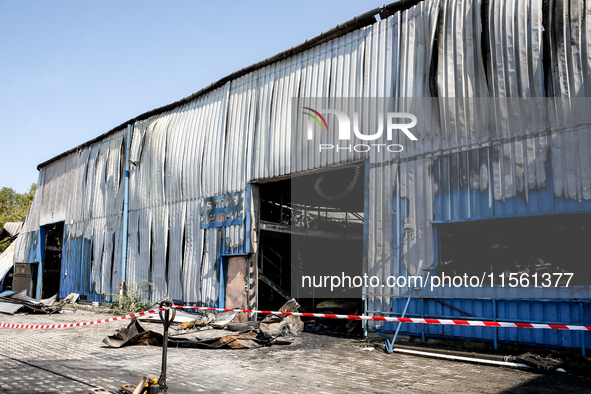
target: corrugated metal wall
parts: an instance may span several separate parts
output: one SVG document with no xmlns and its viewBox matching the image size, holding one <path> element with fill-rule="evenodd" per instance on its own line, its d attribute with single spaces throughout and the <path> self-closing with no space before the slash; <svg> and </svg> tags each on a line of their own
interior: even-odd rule
<svg viewBox="0 0 591 394">
<path fill-rule="evenodd" d="M 580 303 L 566 300 L 562 302 L 510 300 L 495 300 L 496 306 L 491 299 L 464 299 L 442 299 L 445 303 L 449 304 L 480 319 L 503 321 L 517 321 L 530 322 L 534 321 L 570 323 L 576 325 L 587 324 L 591 318 L 591 303 Z M 585 335 L 585 346 L 589 347 L 589 338 L 587 333 L 564 330 L 550 330 L 511 328 L 505 329 L 501 328 L 495 329 L 472 327 L 426 325 L 415 324 L 402 324 L 400 333 L 430 337 L 450 337 L 471 339 L 476 338 L 493 342 L 496 330 L 498 342 L 532 345 L 551 345 L 563 347 L 580 348 L 582 344 L 582 336 Z M 455 319 L 467 319 L 467 315 L 443 305 L 431 299 L 423 299 L 413 298 L 409 306 L 409 317 L 434 316 L 448 316 Z M 400 298 L 394 304 L 396 311 L 400 313 L 406 304 L 406 298 Z M 394 330 L 397 326 L 393 323 L 384 325 L 383 329 Z"/>
<path fill-rule="evenodd" d="M 219 303 L 221 255 L 249 253 L 244 225 L 221 229 L 200 229 L 200 200 L 205 197 L 246 189 L 246 183 L 349 162 L 370 160 L 367 227 L 368 257 L 366 272 L 384 279 L 391 275 L 414 274 L 420 261 L 426 267 L 434 267 L 434 238 L 432 221 L 590 208 L 591 191 L 590 138 L 586 127 L 588 112 L 583 106 L 568 120 L 559 104 L 499 105 L 492 112 L 473 97 L 515 98 L 552 96 L 569 97 L 591 96 L 589 4 L 581 0 L 568 3 L 537 0 L 487 1 L 431 0 L 243 76 L 184 105 L 133 125 L 130 185 L 127 281 L 137 283 L 146 280 L 156 284 L 151 295 L 154 300 L 166 294 L 183 301 L 214 305 Z M 58 221 L 66 221 L 63 294 L 75 291 L 105 298 L 117 290 L 121 260 L 122 174 L 125 142 L 124 130 L 41 168 L 36 196 L 17 248 L 15 261 L 32 261 L 39 256 L 36 245 L 39 226 Z M 399 160 L 391 161 L 385 154 L 337 151 L 324 155 L 299 144 L 292 122 L 293 98 L 328 98 L 346 97 L 424 97 L 422 104 L 435 114 L 418 132 L 420 144 L 406 144 Z M 369 310 L 391 311 L 399 308 L 392 300 L 393 291 L 369 300 Z M 539 338 L 533 335 L 530 342 L 546 341 L 570 347 L 574 342 L 565 339 Z M 571 129 L 558 133 L 546 132 L 551 125 L 568 125 Z M 550 306 L 537 302 L 531 306 L 542 317 Z M 413 100 L 400 100 L 400 110 L 413 109 Z M 475 331 L 454 334 L 459 336 L 490 335 Z M 362 122 L 371 129 L 373 120 L 362 116 Z M 320 142 L 335 141 L 326 132 Z"/>
<path fill-rule="evenodd" d="M 584 28 L 589 13 L 582 12 L 583 2 L 571 2 L 571 14 L 556 2 L 550 5 L 561 12 L 543 32 L 542 1 L 507 1 L 478 2 L 449 1 L 438 12 L 436 84 L 439 98 L 421 104 L 426 108 L 440 106 L 439 119 L 418 130 L 420 144 L 406 148 L 397 164 L 372 157 L 370 175 L 370 240 L 368 273 L 386 279 L 387 275 L 413 275 L 420 263 L 428 267 L 435 267 L 433 220 L 441 221 L 555 212 L 591 210 L 589 191 L 591 147 L 589 143 L 589 100 L 521 99 L 525 97 L 544 97 L 547 90 L 565 98 L 565 86 L 577 86 L 577 92 L 585 91 L 588 81 L 571 75 L 568 79 L 556 77 L 572 74 L 585 76 L 591 60 L 575 53 L 586 53 L 588 28 Z M 580 305 L 573 302 L 514 301 L 498 301 L 496 318 L 506 320 L 564 321 L 575 324 L 590 323 L 589 304 Z M 581 333 L 543 333 L 533 330 L 499 330 L 499 340 L 573 347 L 581 347 Z M 452 305 L 482 318 L 494 318 L 490 300 L 474 299 L 499 297 L 499 292 L 487 289 L 462 289 L 455 295 L 464 299 L 445 299 Z M 389 303 L 390 297 L 405 293 L 406 289 L 378 288 L 374 292 L 381 295 L 368 300 L 368 310 L 402 312 L 406 298 Z M 493 332 L 470 328 L 427 327 L 427 334 L 492 339 Z M 459 316 L 457 312 L 427 299 L 423 310 L 419 300 L 413 301 L 408 309 L 411 314 Z M 553 44 L 566 41 L 565 34 L 573 44 L 552 47 L 546 55 L 551 61 L 549 70 L 554 79 L 544 76 L 543 60 L 544 39 Z M 589 288 L 556 290 L 555 298 L 571 296 L 589 298 Z M 509 294 L 518 297 L 552 297 L 551 293 L 528 289 Z M 414 334 L 421 333 L 423 326 L 404 325 L 403 330 Z M 374 328 L 393 329 L 393 325 L 375 324 Z M 475 96 L 497 98 L 475 100 Z M 547 89 L 547 83 L 561 88 Z M 415 295 L 433 296 L 419 291 Z M 392 245 L 384 241 L 392 237 Z M 372 231 L 379 235 L 372 239 Z"/>
</svg>

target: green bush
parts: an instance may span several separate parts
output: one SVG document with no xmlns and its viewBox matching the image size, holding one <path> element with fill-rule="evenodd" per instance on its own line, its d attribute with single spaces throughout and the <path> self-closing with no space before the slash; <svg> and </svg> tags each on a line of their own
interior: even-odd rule
<svg viewBox="0 0 591 394">
<path fill-rule="evenodd" d="M 123 295 L 115 294 L 114 304 L 114 308 L 117 313 L 122 315 L 132 313 L 144 311 L 149 309 L 151 305 L 151 302 L 143 297 L 143 295 L 146 291 L 145 287 L 155 286 L 154 284 L 144 280 L 137 285 L 130 283 L 126 285 L 126 289 Z"/>
</svg>

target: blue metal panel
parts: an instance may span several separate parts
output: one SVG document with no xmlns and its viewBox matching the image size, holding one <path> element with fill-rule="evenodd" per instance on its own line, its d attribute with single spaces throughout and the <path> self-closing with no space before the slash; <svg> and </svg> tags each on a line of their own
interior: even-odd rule
<svg viewBox="0 0 591 394">
<path fill-rule="evenodd" d="M 85 239 L 84 234 L 85 222 L 78 223 L 64 226 L 64 243 L 65 249 L 62 255 L 62 261 L 59 298 L 63 298 L 72 293 L 86 295 L 88 301 L 110 301 L 113 297 L 108 294 L 104 296 L 91 291 L 92 283 L 91 261 L 92 251 L 92 239 Z"/>
<path fill-rule="evenodd" d="M 245 214 L 245 226 L 244 224 L 245 232 L 245 238 L 243 250 L 247 253 L 251 253 L 251 238 L 250 240 L 251 232 L 251 204 L 252 190 L 251 185 L 249 182 L 246 189 Z"/>
<path fill-rule="evenodd" d="M 560 214 L 591 211 L 591 200 L 578 201 L 555 197 L 552 162 L 550 156 L 541 164 L 546 176 L 544 181 L 533 184 L 515 185 L 514 189 L 504 190 L 505 185 L 501 184 L 496 191 L 493 187 L 493 164 L 493 148 L 487 147 L 437 156 L 433 163 L 432 172 L 434 187 L 434 217 L 433 224 L 488 219 L 517 217 L 547 214 Z M 591 303 L 581 303 L 576 300 L 560 299 L 545 301 L 531 299 L 509 300 L 485 298 L 476 299 L 476 295 L 486 297 L 486 292 L 475 293 L 467 291 L 466 298 L 444 299 L 446 303 L 471 314 L 480 320 L 541 322 L 591 325 Z M 520 329 L 404 324 L 401 332 L 413 335 L 440 336 L 458 338 L 476 339 L 493 342 L 498 331 L 498 342 L 564 347 L 578 349 L 584 344 L 589 347 L 591 334 L 561 330 Z M 392 272 L 402 272 L 402 257 L 400 251 L 405 231 L 404 224 L 409 216 L 409 199 L 400 197 L 400 191 L 397 187 L 393 201 L 393 245 Z M 469 316 L 431 299 L 417 299 L 411 301 L 407 315 L 412 316 L 469 318 Z M 405 297 L 392 299 L 392 312 L 400 315 L 406 302 Z M 396 325 L 387 323 L 379 326 L 381 330 L 393 331 Z M 509 186 L 514 186 L 516 174 L 512 172 L 507 180 Z M 437 247 L 437 232 L 435 228 L 434 242 Z M 509 194 L 516 197 L 506 198 Z"/>
<path fill-rule="evenodd" d="M 222 246 L 222 256 L 229 256 L 246 255 L 250 253 L 250 239 L 251 217 L 250 207 L 251 193 L 250 184 L 247 184 L 246 193 L 244 200 L 244 219 L 242 224 L 232 226 L 228 226 L 220 228 L 223 239 Z M 228 245 L 226 241 L 227 236 L 233 240 L 232 244 Z"/>
<path fill-rule="evenodd" d="M 433 164 L 433 179 L 435 183 L 434 216 L 433 224 L 451 222 L 587 211 L 591 210 L 591 200 L 576 201 L 555 198 L 551 160 L 547 159 L 544 165 L 547 176 L 545 185 L 526 191 L 504 201 L 494 199 L 492 175 L 492 148 L 482 148 L 464 152 L 453 153 L 437 157 Z M 591 303 L 582 304 L 574 300 L 557 300 L 550 302 L 531 300 L 501 300 L 464 298 L 460 299 L 445 299 L 445 302 L 482 320 L 549 322 L 591 325 Z M 529 345 L 546 345 L 579 349 L 583 343 L 589 347 L 591 334 L 561 330 L 513 329 L 498 328 L 498 339 L 499 343 L 517 343 Z M 412 335 L 440 336 L 456 338 L 478 339 L 492 342 L 495 338 L 495 329 L 476 327 L 403 324 L 401 332 Z M 411 301 L 408 312 L 411 316 L 468 318 L 468 316 L 433 300 L 416 298 Z M 402 242 L 404 220 L 408 215 L 408 199 L 400 201 L 398 190 L 394 199 L 393 242 L 395 250 Z M 406 302 L 405 298 L 393 299 L 392 312 L 400 314 Z M 393 272 L 397 272 L 401 257 L 396 252 L 393 259 Z M 394 324 L 384 324 L 381 329 L 392 332 L 395 328 Z M 438 232 L 434 231 L 435 245 Z"/>
<path fill-rule="evenodd" d="M 35 232 L 24 233 L 27 238 L 26 243 L 26 248 L 24 256 L 24 260 L 21 262 L 28 263 L 33 263 L 38 262 L 42 260 L 42 253 L 43 249 L 39 245 L 41 238 L 39 234 L 40 231 L 33 231 Z"/>
<path fill-rule="evenodd" d="M 569 212 L 590 211 L 591 209 L 591 200 L 576 201 L 574 200 L 566 200 L 562 198 L 554 198 L 554 212 Z"/>
<path fill-rule="evenodd" d="M 435 187 L 435 220 L 465 219 L 475 217 L 489 217 L 493 216 L 490 174 L 487 170 L 490 166 L 490 150 L 485 148 L 439 156 L 435 161 L 433 167 Z"/>
<path fill-rule="evenodd" d="M 63 249 L 61 263 L 60 281 L 59 290 L 59 298 L 65 298 L 69 293 L 70 281 L 74 281 L 78 279 L 78 275 L 75 274 L 75 271 L 70 272 L 68 264 L 68 253 L 74 261 L 78 251 L 77 250 L 76 245 L 70 242 L 71 236 L 72 235 L 68 233 L 71 231 L 71 226 L 64 226 L 63 239 Z M 68 278 L 69 273 L 73 274 Z"/>
<path fill-rule="evenodd" d="M 226 286 L 227 282 L 228 260 L 227 258 L 221 256 L 218 258 L 219 264 L 219 276 L 220 274 L 219 281 L 220 285 L 219 287 L 218 308 L 225 308 Z M 226 243 L 223 240 L 222 243 Z"/>
<path fill-rule="evenodd" d="M 504 200 L 494 200 L 491 188 L 492 182 L 491 170 L 486 181 L 479 178 L 480 182 L 479 188 L 473 177 L 477 174 L 481 176 L 486 173 L 473 167 L 477 164 L 481 166 L 486 163 L 489 169 L 492 168 L 492 148 L 483 148 L 464 152 L 455 153 L 439 156 L 433 164 L 434 180 L 436 184 L 435 207 L 435 221 L 440 222 L 497 217 L 505 217 L 522 216 L 536 214 L 591 211 L 591 200 L 585 200 L 579 201 L 555 197 L 553 191 L 553 174 L 551 157 L 543 164 L 547 175 L 545 187 L 527 190 L 527 199 L 524 193 L 518 193 L 516 197 Z M 489 186 L 484 188 L 484 184 Z"/>
<path fill-rule="evenodd" d="M 218 229 L 219 233 L 222 238 L 221 242 L 217 242 L 216 247 L 216 263 L 215 268 L 218 272 L 219 276 L 219 286 L 218 299 L 218 303 L 210 306 L 213 307 L 224 308 L 225 302 L 226 277 L 227 267 L 227 263 L 222 255 L 222 251 L 224 250 L 225 239 L 223 235 L 222 229 Z"/>
<path fill-rule="evenodd" d="M 31 252 L 36 252 L 36 258 L 31 259 L 31 254 L 29 257 L 29 262 L 38 261 L 38 273 L 36 294 L 35 297 L 40 298 L 41 297 L 42 285 L 43 260 L 43 254 L 45 243 L 46 228 L 40 226 L 38 234 L 38 239 L 36 251 L 31 250 Z"/>
<path fill-rule="evenodd" d="M 496 300 L 498 321 L 542 322 L 581 325 L 591 325 L 591 303 L 584 303 L 558 300 L 550 301 L 520 300 Z M 495 303 L 490 299 L 442 299 L 445 303 L 475 316 L 474 318 L 439 303 L 432 299 L 412 298 L 407 314 L 408 317 L 420 317 L 422 312 L 425 317 L 445 317 L 459 319 L 495 320 L 493 307 Z M 581 349 L 583 339 L 587 349 L 590 349 L 591 332 L 585 332 L 561 330 L 515 328 L 498 328 L 498 339 L 500 343 L 507 343 L 527 345 L 554 346 L 564 348 Z M 454 338 L 461 339 L 476 339 L 493 342 L 495 328 L 489 327 L 483 327 L 428 325 L 404 323 L 400 332 L 409 335 L 421 335 L 424 330 L 425 336 Z M 394 309 L 400 314 L 406 302 L 406 298 L 398 298 L 393 301 Z M 382 331 L 394 331 L 394 324 L 384 324 Z M 424 306 L 425 311 L 421 311 L 421 302 Z"/>
</svg>

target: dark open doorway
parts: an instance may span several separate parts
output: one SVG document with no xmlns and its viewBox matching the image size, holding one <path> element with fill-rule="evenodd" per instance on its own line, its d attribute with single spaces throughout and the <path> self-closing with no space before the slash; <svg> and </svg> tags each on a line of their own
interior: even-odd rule
<svg viewBox="0 0 591 394">
<path fill-rule="evenodd" d="M 61 265 L 62 259 L 64 222 L 59 222 L 45 226 L 45 232 L 43 258 L 42 271 L 42 281 L 41 298 L 48 298 L 56 294 L 59 294 L 61 274 Z"/>
<path fill-rule="evenodd" d="M 350 275 L 363 275 L 363 265 L 364 180 L 364 165 L 351 165 L 308 174 L 287 179 L 259 184 L 260 208 L 258 266 L 258 307 L 263 310 L 276 310 L 294 296 L 304 311 L 342 312 L 345 308 L 347 313 L 361 313 L 361 289 L 341 289 L 330 294 L 318 288 L 302 290 L 301 282 L 312 265 L 315 272 L 330 275 L 341 275 L 343 271 Z"/>
</svg>

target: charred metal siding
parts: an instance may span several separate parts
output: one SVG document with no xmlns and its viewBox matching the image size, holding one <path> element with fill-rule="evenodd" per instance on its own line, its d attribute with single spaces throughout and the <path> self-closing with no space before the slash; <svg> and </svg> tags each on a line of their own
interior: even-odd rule
<svg viewBox="0 0 591 394">
<path fill-rule="evenodd" d="M 447 2 L 448 6 L 439 10 L 437 79 L 438 104 L 441 109 L 439 123 L 434 125 L 432 135 L 421 134 L 417 152 L 411 146 L 400 155 L 411 158 L 407 162 L 387 163 L 372 160 L 370 172 L 370 192 L 376 192 L 370 203 L 370 241 L 368 274 L 376 274 L 385 280 L 390 271 L 388 261 L 393 261 L 391 272 L 395 275 L 414 274 L 420 262 L 427 267 L 435 267 L 433 221 L 449 221 L 591 210 L 589 122 L 589 100 L 572 101 L 566 109 L 565 101 L 533 98 L 524 103 L 511 98 L 543 97 L 549 95 L 560 97 L 585 97 L 590 84 L 586 72 L 591 64 L 591 58 L 579 54 L 588 52 L 589 12 L 582 12 L 585 2 L 570 2 L 571 12 L 559 2 L 549 2 L 556 14 L 543 14 L 543 1 L 489 1 L 471 3 L 473 7 L 466 8 L 462 2 Z M 574 324 L 587 324 L 591 319 L 589 303 L 577 303 L 571 299 L 590 299 L 589 287 L 542 293 L 531 289 L 503 292 L 490 289 L 461 289 L 456 299 L 445 299 L 449 304 L 481 318 L 511 321 L 558 321 Z M 498 341 L 577 347 L 591 340 L 589 333 L 549 333 L 532 330 L 498 330 Z M 404 324 L 402 330 L 412 334 L 443 335 L 465 338 L 493 339 L 494 331 L 463 327 L 426 327 Z M 385 292 L 380 287 L 375 297 L 368 300 L 368 309 L 380 311 L 390 310 L 399 314 L 404 307 L 407 292 Z M 463 315 L 430 299 L 411 301 L 409 313 L 416 316 Z M 469 116 L 470 111 L 479 111 L 478 99 L 464 100 L 460 97 L 494 97 L 498 107 L 489 118 Z M 544 75 L 544 33 L 552 51 L 545 54 L 551 75 Z M 393 329 L 394 325 L 375 324 L 376 329 Z M 393 245 L 379 242 L 389 236 L 391 230 Z M 372 229 L 388 234 L 372 238 Z M 554 302 L 536 301 L 532 299 L 554 297 Z M 426 292 L 417 291 L 414 296 L 434 296 Z M 389 190 L 379 190 L 382 184 L 392 185 Z M 467 40 L 473 40 L 473 45 L 459 47 Z M 543 31 L 542 20 L 552 20 Z M 507 300 L 502 298 L 528 298 L 532 300 Z M 485 119 L 485 123 L 476 123 L 475 119 Z M 497 307 L 493 311 L 493 297 Z"/>
<path fill-rule="evenodd" d="M 156 284 L 150 295 L 155 300 L 165 295 L 191 303 L 220 306 L 222 256 L 250 253 L 247 224 L 225 228 L 200 229 L 200 200 L 205 197 L 246 190 L 249 183 L 347 163 L 369 160 L 366 273 L 386 280 L 387 276 L 415 274 L 419 264 L 434 268 L 436 251 L 433 222 L 591 209 L 591 148 L 588 107 L 578 108 L 571 119 L 561 119 L 561 108 L 536 101 L 507 113 L 501 105 L 492 117 L 483 116 L 474 98 L 591 97 L 591 3 L 578 0 L 568 2 L 535 0 L 487 1 L 431 0 L 230 80 L 175 107 L 132 124 L 127 281 L 136 284 L 145 280 Z M 41 261 L 39 228 L 52 222 L 65 221 L 62 297 L 72 290 L 96 299 L 105 299 L 117 291 L 121 261 L 122 183 L 124 134 L 122 129 L 41 167 L 37 192 L 17 246 L 15 262 Z M 325 155 L 297 143 L 291 120 L 293 97 L 333 99 L 351 97 L 410 97 L 424 100 L 439 117 L 419 133 L 420 144 L 408 144 L 398 160 L 391 161 L 384 154 L 338 151 Z M 518 316 L 591 324 L 588 305 L 579 317 L 577 304 L 531 301 L 499 301 L 497 317 L 509 320 Z M 569 334 L 503 330 L 504 340 L 575 347 L 580 345 L 580 337 Z M 398 290 L 368 289 L 368 311 L 399 312 Z M 485 318 L 494 318 L 490 300 L 450 300 L 451 304 Z M 492 332 L 479 328 L 434 328 L 431 333 L 490 340 Z M 443 311 L 436 303 L 421 306 L 413 301 L 410 313 L 436 314 Z M 546 133 L 558 120 L 570 128 L 565 133 Z M 476 291 L 463 297 L 488 298 L 496 295 Z M 336 137 L 323 133 L 320 143 L 332 143 Z M 374 120 L 362 117 L 365 126 L 372 129 Z M 400 100 L 400 106 L 412 106 L 412 101 Z M 420 326 L 404 327 L 415 334 Z M 392 328 L 378 324 L 374 328 Z"/>
</svg>

